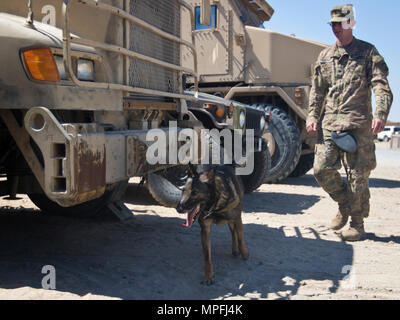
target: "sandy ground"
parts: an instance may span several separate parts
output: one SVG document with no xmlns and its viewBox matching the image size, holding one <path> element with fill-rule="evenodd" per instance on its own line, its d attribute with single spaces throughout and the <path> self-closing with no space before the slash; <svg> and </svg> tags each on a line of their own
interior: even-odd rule
<svg viewBox="0 0 400 320">
<path fill-rule="evenodd" d="M 227 226 L 214 226 L 212 232 L 212 252 L 216 281 L 212 286 L 201 285 L 203 266 L 198 223 L 189 230 L 180 226 L 185 218 L 172 209 L 159 206 L 133 179 L 124 200 L 135 216 L 124 222 L 109 222 L 45 216 L 25 197 L 12 202 L 1 199 L 0 222 L 0 299 L 287 299 L 400 299 L 400 149 L 392 150 L 384 143 L 377 143 L 378 168 L 373 172 L 370 181 L 372 200 L 371 216 L 366 220 L 367 240 L 350 244 L 342 242 L 337 235 L 325 227 L 336 213 L 337 207 L 318 186 L 311 172 L 303 177 L 272 185 L 265 184 L 256 192 L 245 196 L 243 217 L 246 243 L 251 257 L 246 261 L 230 256 L 230 234 Z M 42 272 L 42 268 L 48 265 L 55 267 L 55 290 L 42 289 L 42 279 L 49 274 Z"/>
</svg>

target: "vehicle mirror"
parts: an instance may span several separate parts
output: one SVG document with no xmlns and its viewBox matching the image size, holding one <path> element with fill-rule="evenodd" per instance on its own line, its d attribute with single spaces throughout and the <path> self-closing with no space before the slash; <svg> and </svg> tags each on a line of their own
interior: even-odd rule
<svg viewBox="0 0 400 320">
<path fill-rule="evenodd" d="M 210 0 L 202 0 L 201 6 L 200 23 L 207 26 L 210 25 L 211 21 L 211 9 Z"/>
</svg>

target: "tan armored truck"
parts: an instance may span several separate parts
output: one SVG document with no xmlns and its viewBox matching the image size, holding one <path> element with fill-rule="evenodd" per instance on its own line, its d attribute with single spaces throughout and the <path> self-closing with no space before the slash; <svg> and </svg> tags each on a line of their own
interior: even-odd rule
<svg viewBox="0 0 400 320">
<path fill-rule="evenodd" d="M 272 160 L 271 168 L 264 182 L 275 182 L 290 176 L 299 176 L 305 174 L 312 166 L 314 154 L 313 153 L 316 137 L 308 135 L 305 129 L 305 121 L 307 112 L 312 66 L 320 52 L 327 45 L 282 34 L 261 28 L 263 22 L 270 20 L 274 12 L 265 0 L 246 1 L 238 0 L 211 0 L 211 17 L 209 23 L 205 24 L 200 23 L 200 2 L 196 0 L 187 0 L 195 9 L 195 30 L 192 35 L 189 30 L 183 28 L 182 33 L 184 40 L 194 36 L 198 57 L 198 70 L 200 91 L 214 94 L 246 103 L 267 111 L 272 117 L 270 125 L 270 133 L 266 136 Z M 183 51 L 182 60 L 185 67 L 193 66 L 188 49 Z M 188 15 L 182 14 L 184 21 L 188 19 Z M 189 87 L 194 81 L 188 78 Z"/>
<path fill-rule="evenodd" d="M 211 101 L 199 101 L 197 93 L 184 93 L 183 74 L 189 74 L 196 80 L 196 51 L 191 39 L 183 40 L 181 36 L 181 10 L 188 13 L 187 29 L 194 27 L 194 7 L 181 0 L 1 0 L 0 5 L 0 114 L 0 195 L 8 195 L 11 200 L 18 194 L 27 194 L 37 206 L 47 212 L 59 214 L 92 216 L 102 212 L 112 212 L 121 218 L 131 215 L 120 201 L 130 177 L 141 176 L 168 168 L 176 163 L 152 163 L 147 158 L 151 142 L 146 138 L 151 129 L 159 129 L 169 137 L 172 129 L 177 137 L 184 128 L 200 129 L 204 126 L 187 107 L 200 108 Z M 181 66 L 181 50 L 186 47 L 191 52 L 192 68 Z M 239 113 L 233 112 L 230 120 L 233 127 L 239 124 Z M 233 110 L 246 108 L 234 105 Z"/>
<path fill-rule="evenodd" d="M 157 128 L 167 131 L 169 121 L 177 121 L 176 129 L 201 126 L 187 109 L 187 102 L 197 98 L 183 93 L 182 72 L 189 73 L 196 77 L 195 70 L 181 67 L 181 46 L 187 46 L 194 53 L 193 44 L 180 38 L 181 8 L 191 11 L 191 7 L 182 1 L 139 0 L 135 1 L 115 0 L 94 1 L 32 0 L 1 0 L 0 5 L 0 63 L 0 146 L 1 194 L 13 198 L 18 193 L 27 194 L 36 205 L 45 211 L 78 215 L 93 215 L 106 208 L 122 217 L 127 212 L 120 200 L 130 177 L 143 175 L 163 167 L 159 164 L 151 165 L 146 160 L 146 152 L 149 146 L 146 135 L 150 129 Z"/>
</svg>

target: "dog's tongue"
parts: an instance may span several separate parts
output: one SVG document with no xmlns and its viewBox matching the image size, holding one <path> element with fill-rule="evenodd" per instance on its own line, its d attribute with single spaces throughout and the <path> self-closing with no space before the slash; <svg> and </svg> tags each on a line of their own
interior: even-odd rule
<svg viewBox="0 0 400 320">
<path fill-rule="evenodd" d="M 195 209 L 187 213 L 186 220 L 184 224 L 181 224 L 181 226 L 189 228 L 191 228 L 193 224 L 193 220 L 194 216 L 198 213 L 199 208 L 199 204 Z"/>
<path fill-rule="evenodd" d="M 180 225 L 187 228 L 191 228 L 191 227 L 193 223 L 191 222 L 193 221 L 191 216 L 190 218 L 190 213 L 187 213 L 187 215 L 186 220 L 184 224 L 182 224 Z"/>
</svg>

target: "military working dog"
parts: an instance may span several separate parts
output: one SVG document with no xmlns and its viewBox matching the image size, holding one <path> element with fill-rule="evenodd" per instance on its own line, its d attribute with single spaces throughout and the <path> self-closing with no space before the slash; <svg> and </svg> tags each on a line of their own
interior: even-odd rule
<svg viewBox="0 0 400 320">
<path fill-rule="evenodd" d="M 228 224 L 232 235 L 232 254 L 235 256 L 241 255 L 244 259 L 248 259 L 249 254 L 244 242 L 244 237 L 242 220 L 241 216 L 242 210 L 242 201 L 244 193 L 244 188 L 241 179 L 234 174 L 234 169 L 230 166 L 225 165 L 212 168 L 199 173 L 191 166 L 189 170 L 189 177 L 183 189 L 182 197 L 176 209 L 180 213 L 187 213 L 186 221 L 183 226 L 190 228 L 197 219 L 201 228 L 201 238 L 205 267 L 205 276 L 204 283 L 209 285 L 214 282 L 213 268 L 211 260 L 211 246 L 210 233 L 212 224 Z"/>
</svg>

